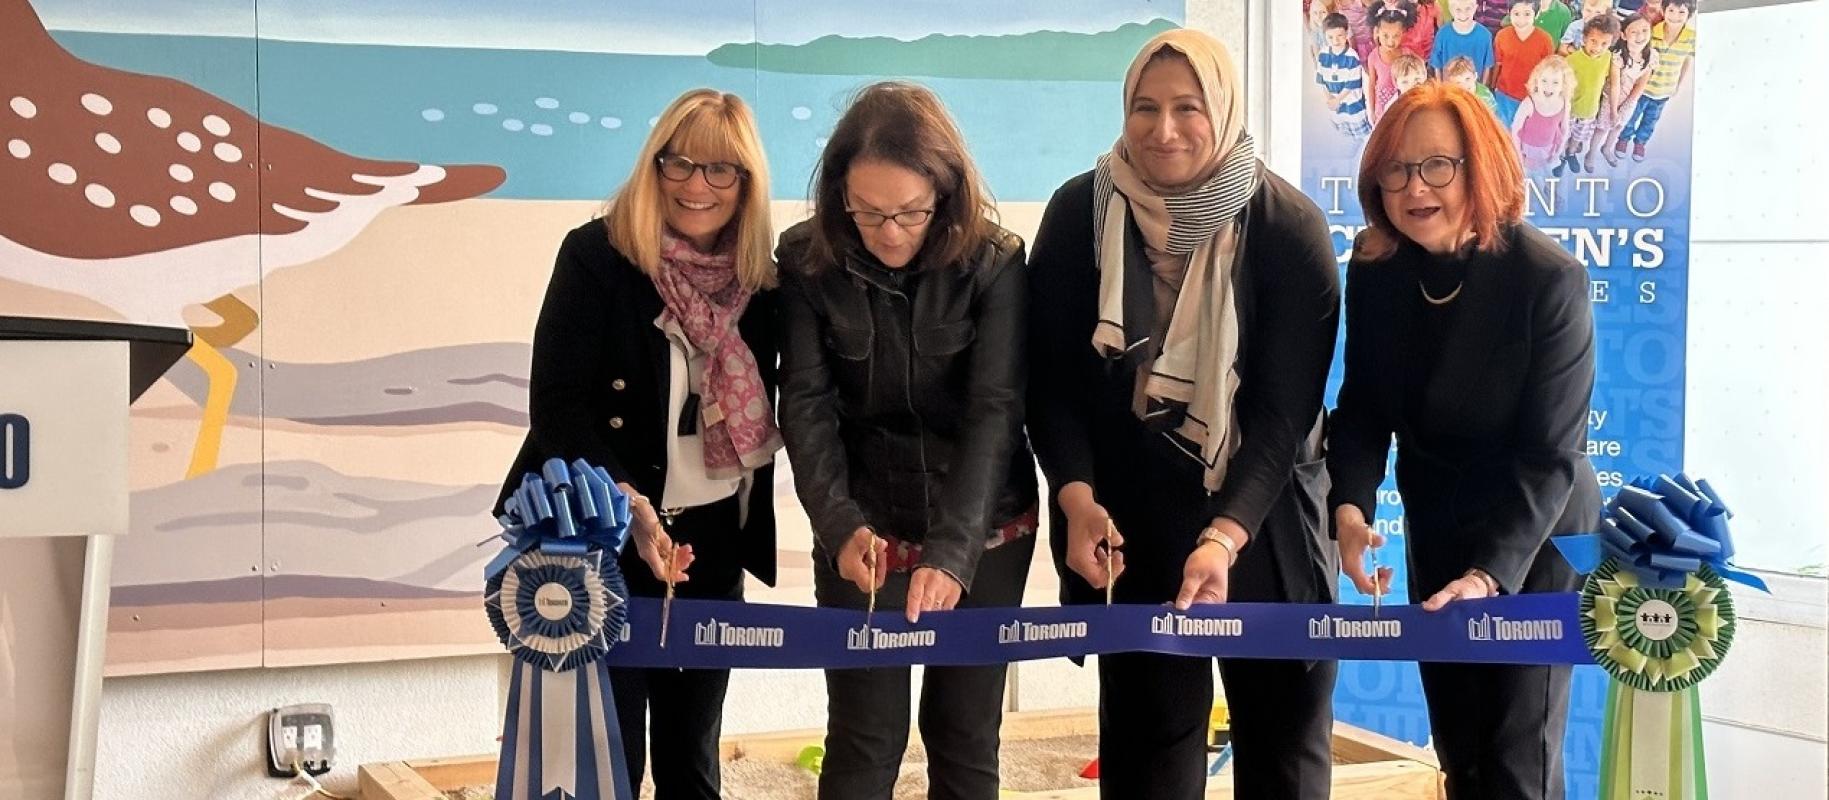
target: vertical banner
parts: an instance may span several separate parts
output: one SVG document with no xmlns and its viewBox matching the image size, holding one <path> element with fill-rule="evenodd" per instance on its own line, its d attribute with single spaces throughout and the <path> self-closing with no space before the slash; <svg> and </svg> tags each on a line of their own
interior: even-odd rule
<svg viewBox="0 0 1829 800">
<path fill-rule="evenodd" d="M 1479 96 L 1510 133 L 1527 169 L 1526 220 L 1559 241 L 1589 269 L 1597 335 L 1597 380 L 1589 417 L 1589 452 L 1606 495 L 1637 474 L 1676 473 L 1682 466 L 1691 153 L 1697 29 L 1693 0 L 1668 0 L 1640 9 L 1641 0 L 1519 0 L 1303 0 L 1305 63 L 1302 136 L 1302 187 L 1326 212 L 1342 270 L 1365 219 L 1356 196 L 1359 160 L 1369 129 L 1402 91 L 1426 79 L 1458 83 Z M 1429 741 L 1427 714 L 1414 665 L 1380 662 L 1342 663 L 1335 704 L 1340 719 L 1417 743 Z M 1606 677 L 1595 668 L 1577 669 L 1564 757 L 1570 798 L 1596 797 Z M 1392 479 L 1379 492 L 1378 530 L 1390 538 L 1380 563 L 1396 567 L 1398 592 L 1406 581 L 1401 497 Z M 1330 380 L 1330 402 L 1341 378 L 1338 361 Z M 1342 579 L 1342 596 L 1367 600 Z"/>
</svg>

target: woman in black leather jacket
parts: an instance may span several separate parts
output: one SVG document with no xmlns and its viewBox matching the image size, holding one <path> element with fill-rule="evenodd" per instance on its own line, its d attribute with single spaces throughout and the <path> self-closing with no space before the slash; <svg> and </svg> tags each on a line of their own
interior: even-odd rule
<svg viewBox="0 0 1829 800">
<path fill-rule="evenodd" d="M 884 608 L 900 609 L 910 621 L 958 606 L 1018 605 L 1034 546 L 1036 493 L 1033 459 L 1021 436 L 1024 401 L 1024 248 L 1019 238 L 992 223 L 993 209 L 958 131 L 937 98 L 922 86 L 891 82 L 866 87 L 837 125 L 814 177 L 815 216 L 784 233 L 776 256 L 782 267 L 783 321 L 780 414 L 798 493 L 813 525 L 816 599 L 824 607 L 864 608 L 873 586 Z M 909 729 L 910 670 L 894 669 L 828 670 L 829 725 L 818 796 L 856 800 L 891 797 Z M 925 670 L 919 723 L 929 756 L 930 798 L 992 799 L 998 795 L 998 752 L 1005 669 L 994 667 L 933 667 Z"/>
</svg>

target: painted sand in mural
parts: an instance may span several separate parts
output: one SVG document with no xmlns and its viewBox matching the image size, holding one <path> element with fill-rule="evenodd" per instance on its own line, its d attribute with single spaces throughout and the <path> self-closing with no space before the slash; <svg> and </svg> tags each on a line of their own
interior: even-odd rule
<svg viewBox="0 0 1829 800">
<path fill-rule="evenodd" d="M 1067 14 L 1035 1 L 988 13 L 945 2 L 893 14 L 847 3 L 711 3 L 684 34 L 667 3 L 623 3 L 587 10 L 529 5 L 509 19 L 409 0 L 335 9 L 288 0 L 259 2 L 260 37 L 249 6 L 176 0 L 106 10 L 72 0 L 0 0 L 0 241 L 0 313 L 122 320 L 189 327 L 199 346 L 133 409 L 133 534 L 119 545 L 109 648 L 111 674 L 400 658 L 493 651 L 494 640 L 479 609 L 489 504 L 524 430 L 529 341 L 554 252 L 565 231 L 592 216 L 626 171 L 654 115 L 680 90 L 707 85 L 742 94 L 756 107 L 774 174 L 777 228 L 801 216 L 809 169 L 851 91 L 883 74 L 911 77 L 935 87 L 958 117 L 1013 229 L 1027 233 L 1055 185 L 1087 167 L 1117 134 L 1118 77 L 1139 43 L 1181 19 L 1181 5 L 1105 1 Z M 782 587 L 751 597 L 809 603 L 808 536 L 783 473 Z M 1072 52 L 1040 68 L 1023 51 Z"/>
</svg>

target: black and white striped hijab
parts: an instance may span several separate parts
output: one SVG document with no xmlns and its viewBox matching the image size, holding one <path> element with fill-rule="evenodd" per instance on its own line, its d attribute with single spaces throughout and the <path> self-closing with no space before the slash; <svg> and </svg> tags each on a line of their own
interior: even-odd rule
<svg viewBox="0 0 1829 800">
<path fill-rule="evenodd" d="M 1164 47 L 1185 55 L 1201 83 L 1216 143 L 1220 143 L 1215 172 L 1199 185 L 1165 194 L 1153 187 L 1132 167 L 1123 138 L 1099 160 L 1094 178 L 1094 240 L 1100 274 L 1099 317 L 1091 343 L 1106 358 L 1130 360 L 1146 374 L 1133 405 L 1142 420 L 1200 463 L 1206 489 L 1218 491 L 1239 438 L 1231 407 L 1237 391 L 1238 314 L 1232 284 L 1241 213 L 1260 184 L 1261 170 L 1253 139 L 1243 131 L 1243 104 L 1234 63 L 1218 41 L 1196 31 L 1178 30 L 1162 33 L 1143 48 L 1132 65 L 1125 89 L 1126 111 L 1144 66 Z M 1165 329 L 1157 323 L 1149 256 L 1129 234 L 1132 224 L 1142 236 L 1140 246 L 1160 256 L 1187 258 L 1187 270 Z M 1166 330 L 1160 342 L 1149 342 L 1157 329 Z"/>
</svg>

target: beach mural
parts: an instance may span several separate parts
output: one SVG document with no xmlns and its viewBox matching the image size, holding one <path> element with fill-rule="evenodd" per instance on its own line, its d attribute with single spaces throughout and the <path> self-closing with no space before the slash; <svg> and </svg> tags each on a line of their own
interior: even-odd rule
<svg viewBox="0 0 1829 800">
<path fill-rule="evenodd" d="M 543 1 L 501 8 L 420 0 L 154 0 L 132 4 L 56 0 L 0 0 L 0 314 L 119 320 L 189 327 L 197 347 L 133 408 L 133 534 L 119 544 L 109 646 L 110 674 L 330 663 L 495 651 L 498 647 L 480 611 L 480 569 L 492 548 L 474 546 L 495 531 L 486 511 L 524 430 L 531 329 L 562 233 L 592 216 L 633 160 L 653 118 L 681 90 L 706 85 L 741 94 L 755 106 L 772 166 L 778 225 L 801 216 L 811 166 L 851 91 L 879 77 L 909 77 L 935 87 L 960 121 L 1013 229 L 1029 228 L 1057 184 L 1090 165 L 1118 134 L 1119 76 L 1144 39 L 1183 20 L 1183 3 L 1113 0 L 1067 5 L 1026 0 L 989 6 L 951 0 L 891 7 L 837 0 L 719 0 L 693 4 L 687 20 L 676 3 Z M 751 597 L 810 603 L 809 545 L 784 472 L 777 492 L 784 514 L 782 587 Z"/>
</svg>

